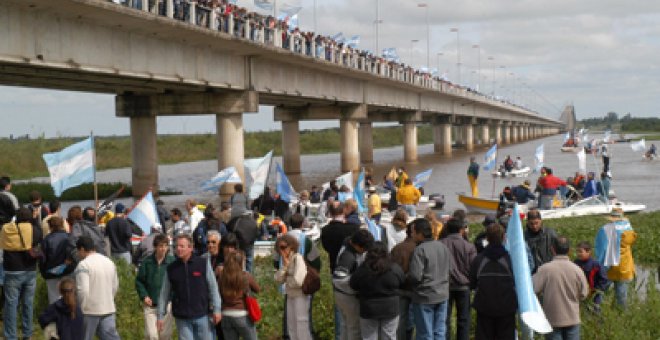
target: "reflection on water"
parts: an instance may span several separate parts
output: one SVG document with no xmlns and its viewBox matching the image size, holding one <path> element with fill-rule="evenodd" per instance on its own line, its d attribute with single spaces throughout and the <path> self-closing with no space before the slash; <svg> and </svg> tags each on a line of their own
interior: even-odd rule
<svg viewBox="0 0 660 340">
<path fill-rule="evenodd" d="M 462 208 L 455 194 L 469 189 L 466 173 L 470 155 L 476 156 L 478 162 L 482 163 L 487 147 L 477 148 L 472 154 L 462 150 L 454 150 L 453 156 L 445 157 L 434 154 L 432 145 L 421 145 L 418 150 L 419 161 L 415 163 L 403 163 L 403 149 L 399 147 L 375 150 L 374 155 L 375 163 L 366 166 L 372 168 L 375 180 L 380 181 L 392 166 L 403 165 L 411 176 L 429 168 L 433 168 L 433 174 L 425 189 L 426 193 L 440 193 L 445 195 L 447 202 L 445 206 L 448 210 Z M 651 162 L 642 160 L 641 153 L 633 153 L 628 143 L 610 145 L 611 160 L 612 186 L 620 200 L 646 204 L 648 210 L 660 210 L 660 191 L 656 190 L 660 176 L 660 162 Z M 498 161 L 502 162 L 507 155 L 520 156 L 525 163 L 533 165 L 533 158 L 537 146 L 543 143 L 545 147 L 545 164 L 553 169 L 556 175 L 563 178 L 573 175 L 578 167 L 577 158 L 574 153 L 564 153 L 559 150 L 564 136 L 558 135 L 523 143 L 500 147 Z M 161 188 L 170 188 L 182 192 L 186 195 L 199 195 L 199 186 L 201 182 L 210 178 L 217 172 L 217 161 L 211 160 L 159 166 L 159 181 Z M 318 185 L 340 175 L 340 158 L 338 153 L 319 155 L 306 155 L 301 158 L 302 174 L 289 177 L 297 191 L 310 188 L 314 183 Z M 481 196 L 486 197 L 499 194 L 506 185 L 519 185 L 524 179 L 494 179 L 482 170 L 479 182 Z M 100 171 L 98 176 L 99 182 L 131 182 L 131 168 Z M 601 159 L 588 155 L 587 162 L 588 171 L 598 172 L 602 165 Z M 538 177 L 533 173 L 528 179 L 534 183 Z M 167 201 L 177 200 L 182 201 L 181 197 L 170 197 Z M 274 165 L 270 181 L 274 186 Z M 275 162 L 281 162 L 281 158 L 275 158 Z"/>
</svg>

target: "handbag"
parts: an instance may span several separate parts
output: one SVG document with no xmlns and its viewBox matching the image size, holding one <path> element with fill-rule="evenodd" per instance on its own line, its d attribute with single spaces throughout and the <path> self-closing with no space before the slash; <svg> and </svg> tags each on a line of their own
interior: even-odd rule
<svg viewBox="0 0 660 340">
<path fill-rule="evenodd" d="M 248 316 L 253 323 L 257 323 L 262 317 L 262 312 L 257 300 L 254 296 L 250 295 L 250 291 L 248 278 L 246 277 L 247 289 L 244 295 L 244 301 Z"/>
<path fill-rule="evenodd" d="M 304 233 L 301 232 L 299 239 L 300 244 L 299 251 L 302 255 L 303 261 L 306 267 L 307 272 L 303 281 L 301 289 L 303 293 L 307 295 L 311 295 L 319 291 L 321 287 L 321 283 L 320 276 L 317 270 L 308 264 L 307 260 L 304 258 L 305 254 L 305 241 L 306 241 Z"/>
</svg>

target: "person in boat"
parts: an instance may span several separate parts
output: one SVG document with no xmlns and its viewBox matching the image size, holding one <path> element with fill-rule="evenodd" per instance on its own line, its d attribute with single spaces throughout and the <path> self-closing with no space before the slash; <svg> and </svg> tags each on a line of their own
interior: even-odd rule
<svg viewBox="0 0 660 340">
<path fill-rule="evenodd" d="M 571 180 L 570 183 L 577 191 L 583 191 L 586 183 L 585 177 L 586 176 L 582 175 L 579 171 L 575 173 L 575 177 L 572 178 L 572 182 Z"/>
<path fill-rule="evenodd" d="M 520 156 L 518 156 L 515 161 L 514 164 L 515 169 L 518 170 L 523 169 L 524 165 L 524 163 L 522 161 Z"/>
<path fill-rule="evenodd" d="M 607 173 L 610 169 L 609 170 L 610 160 L 610 156 L 611 156 L 608 145 L 604 143 L 601 147 L 600 149 L 603 163 L 603 171 Z"/>
<path fill-rule="evenodd" d="M 597 184 L 595 179 L 595 175 L 593 172 L 589 172 L 587 182 L 582 193 L 583 198 L 587 198 L 598 195 L 599 194 Z"/>
<path fill-rule="evenodd" d="M 540 178 L 538 183 L 541 190 L 541 195 L 539 201 L 539 208 L 547 210 L 552 209 L 552 203 L 555 196 L 559 187 L 566 186 L 567 182 L 553 175 L 552 169 L 546 167 L 546 175 Z"/>
<path fill-rule="evenodd" d="M 530 187 L 531 183 L 527 179 L 520 185 L 515 187 L 510 191 L 515 200 L 518 204 L 527 205 L 530 200 L 535 200 L 536 196 L 531 192 Z"/>
<path fill-rule="evenodd" d="M 509 172 L 514 169 L 514 161 L 512 160 L 510 155 L 507 155 L 506 159 L 505 159 L 503 164 L 506 171 Z"/>
<path fill-rule="evenodd" d="M 650 148 L 649 149 L 646 153 L 646 158 L 653 158 L 657 157 L 657 150 L 655 144 L 651 144 Z"/>
<path fill-rule="evenodd" d="M 409 177 L 404 167 L 400 167 L 397 172 L 397 177 L 395 181 L 396 187 L 399 188 L 403 187 L 405 183 L 405 180 L 409 178 Z"/>
<path fill-rule="evenodd" d="M 479 192 L 478 190 L 478 186 L 477 179 L 479 175 L 479 165 L 476 161 L 475 157 L 470 157 L 470 164 L 467 171 L 467 174 L 471 189 L 472 196 L 474 197 L 478 197 Z"/>
<path fill-rule="evenodd" d="M 499 203 L 498 210 L 502 210 L 506 211 L 508 209 L 512 207 L 515 200 L 514 196 L 512 194 L 512 190 L 510 186 L 506 186 L 503 190 L 499 197 Z"/>
</svg>

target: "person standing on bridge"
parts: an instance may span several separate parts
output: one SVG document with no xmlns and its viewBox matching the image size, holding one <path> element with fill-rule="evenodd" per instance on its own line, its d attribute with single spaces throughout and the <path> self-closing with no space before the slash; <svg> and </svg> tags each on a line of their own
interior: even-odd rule
<svg viewBox="0 0 660 340">
<path fill-rule="evenodd" d="M 477 179 L 479 174 L 479 165 L 476 161 L 475 157 L 471 157 L 470 160 L 470 164 L 467 171 L 467 174 L 471 189 L 471 192 L 473 197 L 478 197 L 479 194 L 478 187 Z"/>
</svg>

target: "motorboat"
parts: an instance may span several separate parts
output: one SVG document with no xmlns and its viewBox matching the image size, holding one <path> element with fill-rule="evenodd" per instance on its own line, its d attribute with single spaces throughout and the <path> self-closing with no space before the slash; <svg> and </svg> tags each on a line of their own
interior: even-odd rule
<svg viewBox="0 0 660 340">
<path fill-rule="evenodd" d="M 605 215 L 610 213 L 614 207 L 621 208 L 626 213 L 634 213 L 646 209 L 646 205 L 634 203 L 625 203 L 617 200 L 605 201 L 601 196 L 592 196 L 578 201 L 568 206 L 547 210 L 539 210 L 543 219 L 553 219 L 558 218 L 597 215 Z"/>
<path fill-rule="evenodd" d="M 571 152 L 575 153 L 579 152 L 582 147 L 578 146 L 562 146 L 561 149 L 562 152 Z"/>
<path fill-rule="evenodd" d="M 421 196 L 417 206 L 417 210 L 425 210 L 430 208 L 433 209 L 435 208 L 442 209 L 444 205 L 444 196 L 439 194 L 432 194 L 430 195 L 423 195 Z M 391 196 L 390 191 L 382 187 L 377 187 L 376 192 L 379 196 L 381 200 L 381 206 L 384 208 L 388 208 L 389 203 Z"/>
<path fill-rule="evenodd" d="M 481 198 L 469 196 L 464 193 L 457 193 L 459 202 L 461 202 L 465 207 L 468 213 L 489 214 L 496 212 L 500 203 L 499 199 L 493 199 Z"/>
<path fill-rule="evenodd" d="M 499 171 L 492 172 L 493 177 L 512 178 L 518 178 L 527 177 L 531 172 L 531 168 L 528 166 L 526 166 L 520 169 L 513 169 L 510 171 L 506 171 L 503 169 L 497 170 Z"/>
</svg>

